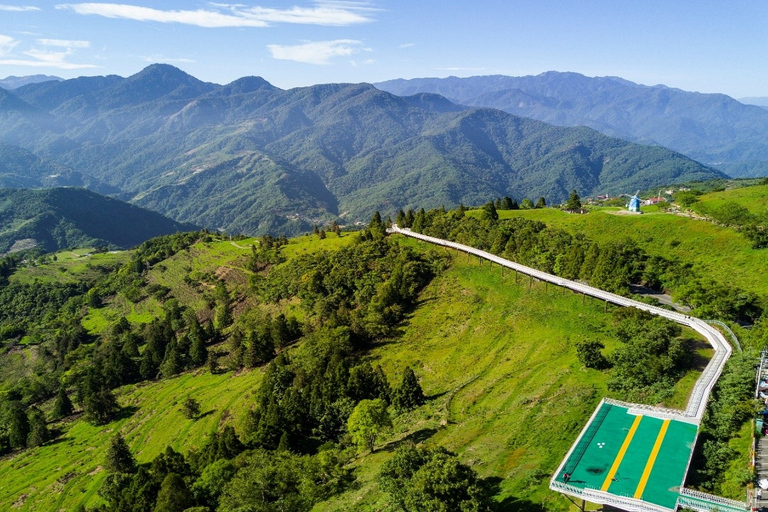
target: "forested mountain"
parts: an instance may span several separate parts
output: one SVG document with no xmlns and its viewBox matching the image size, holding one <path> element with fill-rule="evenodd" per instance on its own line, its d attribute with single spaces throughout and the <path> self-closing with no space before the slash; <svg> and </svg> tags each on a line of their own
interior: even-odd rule
<svg viewBox="0 0 768 512">
<path fill-rule="evenodd" d="M 0 90 L 0 140 L 14 144 L 121 189 L 136 203 L 186 221 L 209 227 L 252 233 L 277 232 L 295 233 L 336 218 L 347 224 L 367 219 L 375 209 L 392 215 L 400 208 L 480 203 L 493 196 L 545 196 L 549 202 L 562 201 L 574 187 L 584 194 L 625 192 L 665 183 L 717 177 L 719 173 L 672 151 L 615 140 L 586 128 L 560 128 L 495 110 L 460 107 L 437 95 L 419 94 L 403 99 L 365 84 L 329 84 L 281 91 L 259 77 L 246 77 L 224 86 L 202 82 L 171 66 L 155 64 L 130 77 L 90 77 L 28 85 L 11 92 Z"/>
<path fill-rule="evenodd" d="M 106 184 L 92 177 L 75 171 L 70 168 L 58 163 L 42 159 L 30 152 L 16 146 L 0 144 L 0 188 L 40 188 L 63 187 L 83 187 L 104 194 L 115 194 L 121 191 L 117 188 Z"/>
<path fill-rule="evenodd" d="M 116 248 L 127 248 L 135 246 L 152 237 L 193 229 L 192 225 L 178 223 L 157 213 L 79 188 L 64 188 L 33 190 L 6 189 L 0 189 L 0 252 L 8 252 L 17 241 L 25 240 L 48 252 L 70 247 L 105 246 Z"/>
<path fill-rule="evenodd" d="M 733 176 L 768 176 L 768 140 L 764 137 L 768 129 L 768 110 L 754 105 L 747 105 L 722 94 L 704 94 L 667 87 L 663 85 L 645 86 L 616 77 L 587 77 L 577 73 L 564 73 L 551 71 L 535 76 L 512 77 L 499 75 L 464 78 L 421 78 L 409 80 L 393 80 L 376 84 L 380 89 L 399 95 L 426 93 L 440 94 L 455 102 L 466 105 L 497 108 L 513 114 L 528 117 L 561 126 L 588 126 L 608 135 L 648 144 L 658 144 L 682 153 L 696 160 L 715 167 Z"/>
</svg>

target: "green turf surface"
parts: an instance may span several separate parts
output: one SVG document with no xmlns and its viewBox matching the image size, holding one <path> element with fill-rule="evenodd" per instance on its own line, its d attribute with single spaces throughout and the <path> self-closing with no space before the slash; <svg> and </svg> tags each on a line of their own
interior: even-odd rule
<svg viewBox="0 0 768 512">
<path fill-rule="evenodd" d="M 577 443 L 557 480 L 564 482 L 563 472 L 570 472 L 569 484 L 578 488 L 602 489 L 614 495 L 633 498 L 642 486 L 643 475 L 663 424 L 663 420 L 648 416 L 642 416 L 621 460 L 616 472 L 608 483 L 607 490 L 604 485 L 614 463 L 621 454 L 621 448 L 636 418 L 624 407 L 603 403 Z M 670 422 L 639 499 L 671 509 L 675 509 L 679 487 L 682 483 L 696 436 L 696 425 L 674 420 Z"/>
</svg>

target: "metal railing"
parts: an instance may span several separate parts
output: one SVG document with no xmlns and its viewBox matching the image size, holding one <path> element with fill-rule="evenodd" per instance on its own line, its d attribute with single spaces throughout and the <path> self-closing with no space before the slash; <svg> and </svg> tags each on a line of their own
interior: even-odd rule
<svg viewBox="0 0 768 512">
<path fill-rule="evenodd" d="M 393 224 L 387 232 L 398 233 L 434 244 L 475 255 L 534 278 L 560 286 L 621 306 L 638 308 L 687 326 L 699 332 L 710 344 L 715 353 L 694 385 L 685 411 L 680 411 L 641 404 L 634 404 L 613 400 L 609 402 L 652 416 L 682 421 L 699 425 L 703 417 L 710 394 L 732 352 L 731 346 L 719 331 L 700 319 L 646 304 L 638 301 L 540 271 L 505 259 L 490 253 L 461 244 L 413 232 L 409 229 L 403 229 Z M 613 506 L 631 512 L 669 512 L 670 509 L 636 499 L 587 488 L 583 489 L 556 480 L 557 476 L 578 447 L 574 446 L 550 482 L 550 489 L 558 491 L 595 503 Z M 690 501 L 703 500 L 736 510 L 747 510 L 747 504 L 713 496 L 712 497 L 723 501 L 718 502 L 700 496 L 711 496 L 695 491 L 682 489 L 678 504 L 683 505 L 682 500 Z M 698 510 L 703 510 L 699 503 L 684 504 Z M 585 428 L 579 440 L 587 433 Z M 681 494 L 685 490 L 688 494 Z"/>
<path fill-rule="evenodd" d="M 491 253 L 458 243 L 417 233 L 394 224 L 387 231 L 391 233 L 398 233 L 434 244 L 455 249 L 493 262 L 543 281 L 567 288 L 621 306 L 638 308 L 687 326 L 699 332 L 713 346 L 715 353 L 707 366 L 695 383 L 685 411 L 680 412 L 674 419 L 699 424 L 704 414 L 709 396 L 727 360 L 732 352 L 731 346 L 719 331 L 700 319 L 640 302 L 635 300 L 537 270 L 500 257 Z"/>
<path fill-rule="evenodd" d="M 733 342 L 738 351 L 741 352 L 742 348 L 739 341 L 737 337 L 733 332 L 728 325 L 721 321 L 713 319 L 708 319 L 704 321 L 708 322 L 707 323 L 716 325 L 724 329 L 729 336 Z"/>
<path fill-rule="evenodd" d="M 689 507 L 693 505 L 692 500 L 703 501 L 713 506 L 709 509 L 716 507 L 719 509 L 726 507 L 730 510 L 736 510 L 745 511 L 749 510 L 749 505 L 745 502 L 729 499 L 695 490 L 685 488 L 681 488 L 679 492 L 681 498 L 677 501 L 682 505 L 689 506 Z"/>
</svg>

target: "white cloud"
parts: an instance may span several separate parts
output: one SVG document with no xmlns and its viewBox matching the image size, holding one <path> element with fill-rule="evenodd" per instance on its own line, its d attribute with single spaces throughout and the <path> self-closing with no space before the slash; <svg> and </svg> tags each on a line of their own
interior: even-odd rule
<svg viewBox="0 0 768 512">
<path fill-rule="evenodd" d="M 40 11 L 41 9 L 37 7 L 33 6 L 22 6 L 4 5 L 0 5 L 0 11 L 17 12 L 21 12 Z"/>
<path fill-rule="evenodd" d="M 19 43 L 15 39 L 9 36 L 0 35 L 0 56 L 4 55 L 8 53 L 13 50 L 13 48 Z"/>
<path fill-rule="evenodd" d="M 32 59 L 8 58 L 0 59 L 0 65 L 6 65 L 62 69 L 77 69 L 94 68 L 94 65 L 68 62 L 67 58 L 73 54 L 75 49 L 90 48 L 90 42 L 86 41 L 50 39 L 37 39 L 38 44 L 43 48 L 32 48 L 21 53 Z M 0 35 L 0 56 L 6 57 L 19 44 L 15 39 Z M 54 51 L 48 48 L 55 48 Z"/>
<path fill-rule="evenodd" d="M 45 46 L 49 46 L 65 48 L 90 48 L 90 41 L 74 40 L 43 39 L 38 39 L 38 43 L 39 43 Z"/>
<path fill-rule="evenodd" d="M 195 63 L 196 61 L 192 59 L 186 58 L 171 58 L 165 57 L 161 55 L 149 55 L 140 57 L 146 62 L 153 63 Z"/>
<path fill-rule="evenodd" d="M 126 4 L 104 3 L 59 4 L 56 9 L 68 9 L 82 15 L 96 15 L 111 18 L 117 18 L 165 23 L 178 23 L 208 28 L 227 27 L 267 27 L 274 23 L 283 23 L 337 26 L 345 26 L 371 21 L 370 14 L 375 11 L 366 4 L 355 2 L 318 2 L 312 7 L 294 7 L 287 9 L 278 9 L 265 7 L 224 4 L 211 4 L 212 9 L 184 10 L 163 10 Z"/>
<path fill-rule="evenodd" d="M 348 56 L 364 51 L 370 51 L 371 50 L 363 47 L 363 41 L 341 39 L 343 40 L 308 42 L 297 45 L 285 46 L 272 44 L 267 46 L 274 59 L 286 60 L 319 65 L 329 64 L 331 59 L 335 57 Z"/>
<path fill-rule="evenodd" d="M 415 46 L 415 43 L 407 43 L 399 45 L 401 46 L 398 47 L 402 49 L 413 47 Z"/>
<path fill-rule="evenodd" d="M 55 59 L 43 60 L 32 60 L 10 59 L 0 59 L 0 65 L 36 67 L 45 68 L 51 68 L 67 70 L 78 69 L 94 68 L 98 66 L 87 64 L 79 64 L 66 62 L 61 60 L 57 61 Z"/>
</svg>

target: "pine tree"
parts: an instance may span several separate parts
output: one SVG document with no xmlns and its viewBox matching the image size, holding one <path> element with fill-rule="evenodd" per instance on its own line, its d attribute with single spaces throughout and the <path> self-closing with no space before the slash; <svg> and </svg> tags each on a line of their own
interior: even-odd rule
<svg viewBox="0 0 768 512">
<path fill-rule="evenodd" d="M 545 208 L 546 206 L 546 201 L 544 197 L 540 197 L 537 201 L 535 205 L 535 208 L 539 209 L 541 208 Z"/>
<path fill-rule="evenodd" d="M 395 223 L 401 228 L 405 227 L 406 219 L 405 212 L 401 209 L 400 208 L 396 217 Z"/>
<path fill-rule="evenodd" d="M 216 351 L 208 351 L 208 357 L 206 363 L 208 370 L 211 374 L 216 374 L 218 369 L 218 357 Z"/>
<path fill-rule="evenodd" d="M 105 457 L 104 466 L 107 471 L 114 473 L 134 473 L 136 470 L 136 462 L 125 440 L 119 432 L 112 437 L 107 453 Z"/>
<path fill-rule="evenodd" d="M 36 407 L 32 407 L 28 413 L 28 418 L 30 426 L 30 431 L 27 440 L 27 446 L 32 447 L 41 446 L 51 439 L 51 434 L 48 428 L 43 412 Z"/>
<path fill-rule="evenodd" d="M 582 205 L 578 194 L 575 188 L 571 193 L 567 202 L 566 201 L 565 210 L 571 211 L 575 211 L 580 210 Z"/>
<path fill-rule="evenodd" d="M 85 396 L 83 405 L 86 420 L 95 425 L 102 425 L 107 423 L 119 410 L 119 406 L 115 397 L 111 391 L 105 389 L 100 391 L 93 392 Z"/>
<path fill-rule="evenodd" d="M 163 480 L 157 499 L 155 508 L 155 512 L 182 512 L 194 505 L 194 500 L 192 494 L 187 487 L 182 477 L 175 473 L 169 473 Z"/>
<path fill-rule="evenodd" d="M 15 401 L 5 403 L 3 408 L 2 415 L 0 415 L 0 424 L 5 422 L 5 427 L 7 434 L 10 447 L 14 449 L 24 448 L 27 442 L 27 438 L 30 432 L 30 424 L 21 402 Z"/>
<path fill-rule="evenodd" d="M 414 372 L 410 367 L 406 367 L 403 373 L 402 381 L 399 387 L 394 391 L 392 400 L 394 408 L 399 412 L 406 412 L 425 404 L 425 397 L 422 389 Z"/>
<path fill-rule="evenodd" d="M 153 379 L 157 376 L 158 370 L 158 366 L 155 361 L 153 353 L 147 348 L 144 352 L 139 369 L 140 376 L 145 380 L 149 380 Z"/>
<path fill-rule="evenodd" d="M 197 335 L 193 337 L 192 344 L 190 350 L 190 357 L 192 362 L 194 366 L 201 366 L 207 361 L 208 357 L 208 351 L 206 347 L 205 340 L 200 336 Z"/>
<path fill-rule="evenodd" d="M 501 209 L 504 210 L 512 210 L 513 208 L 513 201 L 510 197 L 506 196 L 502 199 Z"/>
<path fill-rule="evenodd" d="M 177 374 L 184 370 L 181 357 L 178 348 L 175 343 L 169 345 L 167 349 L 166 356 L 163 362 L 160 366 L 160 373 L 163 378 L 168 378 Z"/>
<path fill-rule="evenodd" d="M 188 397 L 183 404 L 183 409 L 186 419 L 196 419 L 200 413 L 200 403 L 192 397 Z"/>
<path fill-rule="evenodd" d="M 56 400 L 55 400 L 51 416 L 54 421 L 69 416 L 75 411 L 72 403 L 63 386 L 62 385 L 59 389 Z"/>
</svg>

